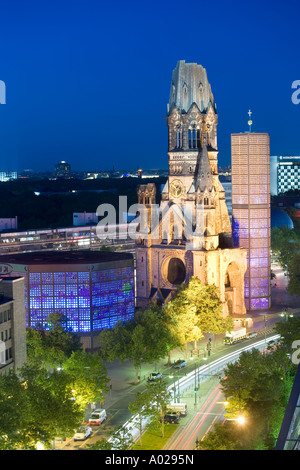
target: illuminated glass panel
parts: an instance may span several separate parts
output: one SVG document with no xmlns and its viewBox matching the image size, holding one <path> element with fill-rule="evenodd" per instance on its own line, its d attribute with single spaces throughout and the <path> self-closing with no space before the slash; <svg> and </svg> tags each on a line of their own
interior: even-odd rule
<svg viewBox="0 0 300 470">
<path fill-rule="evenodd" d="M 92 329 L 96 331 L 114 326 L 118 320 L 124 321 L 134 316 L 134 276 L 133 267 L 125 267 L 100 271 L 84 272 L 29 273 L 29 291 L 25 291 L 25 299 L 28 312 L 30 307 L 30 323 L 26 320 L 27 326 L 48 328 L 47 320 L 50 314 L 54 312 L 64 315 L 67 319 L 67 329 L 76 332 L 88 332 Z M 90 286 L 90 276 L 92 281 Z"/>
<path fill-rule="evenodd" d="M 247 263 L 248 267 L 245 277 L 245 296 L 249 298 L 245 304 L 247 309 L 267 309 L 270 296 L 270 180 L 270 165 L 269 138 L 268 134 L 250 133 L 233 134 L 231 139 L 232 147 L 232 230 L 235 247 L 247 248 Z"/>
</svg>

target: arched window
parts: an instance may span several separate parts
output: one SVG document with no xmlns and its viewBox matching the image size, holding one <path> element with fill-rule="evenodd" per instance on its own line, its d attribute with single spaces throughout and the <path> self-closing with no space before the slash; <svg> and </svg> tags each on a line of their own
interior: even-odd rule
<svg viewBox="0 0 300 470">
<path fill-rule="evenodd" d="M 189 148 L 199 148 L 201 147 L 200 130 L 195 128 L 191 129 L 189 129 Z"/>
<path fill-rule="evenodd" d="M 181 149 L 182 145 L 182 133 L 181 128 L 180 126 L 176 126 L 176 137 L 175 148 L 180 149 Z"/>
</svg>

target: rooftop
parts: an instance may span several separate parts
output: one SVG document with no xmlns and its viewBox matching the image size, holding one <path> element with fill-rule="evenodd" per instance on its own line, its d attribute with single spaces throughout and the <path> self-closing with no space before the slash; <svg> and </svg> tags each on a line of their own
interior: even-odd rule
<svg viewBox="0 0 300 470">
<path fill-rule="evenodd" d="M 6 255 L 0 255 L 0 264 L 21 264 L 36 265 L 59 264 L 76 264 L 103 263 L 121 260 L 129 260 L 133 259 L 133 255 L 129 253 L 119 252 L 93 251 L 86 250 L 82 251 L 58 251 L 36 252 L 25 253 Z"/>
</svg>

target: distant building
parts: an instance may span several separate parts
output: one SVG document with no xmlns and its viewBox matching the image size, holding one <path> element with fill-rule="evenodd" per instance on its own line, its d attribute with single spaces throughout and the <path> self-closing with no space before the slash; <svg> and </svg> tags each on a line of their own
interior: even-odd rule
<svg viewBox="0 0 300 470">
<path fill-rule="evenodd" d="M 13 229 L 13 230 L 17 230 L 18 225 L 17 216 L 16 217 L 10 218 L 0 218 L 0 232 Z"/>
<path fill-rule="evenodd" d="M 25 316 L 24 289 L 24 277 L 2 277 L 0 280 L 0 374 L 6 374 L 10 368 L 19 369 L 25 363 L 27 358 L 26 353 L 26 339 Z M 10 266 L 0 265 L 2 269 L 1 272 L 5 273 Z"/>
<path fill-rule="evenodd" d="M 247 249 L 247 255 L 248 267 L 245 276 L 245 303 L 247 310 L 259 310 L 271 308 L 270 277 L 270 240 L 271 221 L 270 208 L 270 157 L 269 134 L 263 133 L 245 132 L 247 133 L 231 134 L 231 140 L 232 164 L 231 168 L 232 174 L 232 217 L 233 237 L 235 246 Z"/>
<path fill-rule="evenodd" d="M 289 229 L 294 229 L 294 224 L 292 220 L 288 214 L 282 210 L 277 208 L 272 208 L 271 211 L 271 228 L 277 227 L 278 228 L 285 226 Z"/>
<path fill-rule="evenodd" d="M 98 222 L 98 217 L 96 213 L 90 213 L 84 212 L 82 213 L 73 213 L 73 225 L 76 226 L 82 226 L 86 225 L 97 224 Z M 1 222 L 1 218 L 0 220 Z"/>
<path fill-rule="evenodd" d="M 62 161 L 56 165 L 55 166 L 55 174 L 56 178 L 70 178 L 71 176 L 71 165 L 64 161 Z"/>
<path fill-rule="evenodd" d="M 300 189 L 300 156 L 271 156 L 270 159 L 271 191 L 271 195 L 278 195 L 279 193 L 283 193 L 290 190 L 296 190 Z"/>
<path fill-rule="evenodd" d="M 0 172 L 0 182 L 5 182 L 13 180 L 18 178 L 17 172 L 11 171 L 4 171 Z"/>
</svg>

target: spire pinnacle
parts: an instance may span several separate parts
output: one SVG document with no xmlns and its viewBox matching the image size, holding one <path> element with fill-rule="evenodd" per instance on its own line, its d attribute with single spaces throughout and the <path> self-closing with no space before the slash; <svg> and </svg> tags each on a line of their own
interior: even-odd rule
<svg viewBox="0 0 300 470">
<path fill-rule="evenodd" d="M 248 113 L 249 117 L 248 123 L 249 127 L 249 132 L 251 132 L 251 128 L 252 124 L 253 123 L 251 119 L 252 111 L 249 109 Z"/>
</svg>

